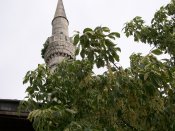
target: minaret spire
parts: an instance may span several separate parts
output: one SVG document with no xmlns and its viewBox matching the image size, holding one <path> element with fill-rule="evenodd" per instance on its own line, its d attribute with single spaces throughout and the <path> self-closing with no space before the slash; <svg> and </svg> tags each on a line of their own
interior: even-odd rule
<svg viewBox="0 0 175 131">
<path fill-rule="evenodd" d="M 57 64 L 61 63 L 64 59 L 74 59 L 74 56 L 75 48 L 71 42 L 71 38 L 69 37 L 68 28 L 69 23 L 67 18 L 66 15 L 64 7 L 63 2 L 62 0 L 59 0 L 57 6 L 56 10 L 52 23 L 52 36 L 47 39 L 46 42 L 44 57 L 44 59 L 47 65 L 50 69 L 53 72 L 57 66 Z"/>
<path fill-rule="evenodd" d="M 55 14 L 54 19 L 58 17 L 65 17 L 63 18 L 67 19 L 64 7 L 63 2 L 62 0 L 59 0 L 57 6 L 57 8 Z"/>
</svg>

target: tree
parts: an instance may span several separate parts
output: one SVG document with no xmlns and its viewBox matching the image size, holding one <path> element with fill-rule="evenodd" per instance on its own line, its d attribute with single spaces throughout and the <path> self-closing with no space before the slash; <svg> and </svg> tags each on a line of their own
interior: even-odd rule
<svg viewBox="0 0 175 131">
<path fill-rule="evenodd" d="M 21 108 L 27 109 L 30 113 L 28 119 L 33 122 L 33 125 L 36 131 L 83 131 L 99 131 L 115 131 L 117 130 L 126 131 L 130 130 L 139 131 L 143 130 L 158 131 L 162 130 L 171 131 L 175 130 L 175 74 L 174 58 L 175 52 L 174 48 L 175 42 L 175 20 L 175 2 L 172 0 L 167 6 L 161 7 L 159 11 L 156 12 L 150 26 L 144 25 L 144 21 L 139 17 L 134 18 L 131 22 L 127 23 L 124 29 L 126 36 L 134 36 L 134 41 L 140 41 L 144 43 L 154 45 L 154 49 L 150 51 L 150 53 L 143 57 L 141 53 L 130 55 L 130 68 L 117 67 L 114 62 L 119 61 L 119 57 L 118 52 L 120 48 L 116 46 L 113 40 L 120 37 L 120 34 L 116 32 L 110 32 L 109 28 L 105 27 L 98 27 L 94 29 L 86 28 L 81 35 L 79 32 L 74 36 L 74 44 L 77 46 L 76 55 L 80 54 L 82 59 L 69 62 L 65 61 L 59 64 L 55 73 L 50 73 L 49 69 L 44 65 L 39 65 L 36 70 L 27 72 L 23 83 L 30 83 L 26 91 L 28 93 L 27 100 L 21 104 Z M 95 64 L 98 68 L 107 66 L 107 71 L 100 75 L 96 75 L 92 70 Z M 170 54 L 170 59 L 158 60 L 155 56 L 163 53 L 167 53 Z"/>
</svg>

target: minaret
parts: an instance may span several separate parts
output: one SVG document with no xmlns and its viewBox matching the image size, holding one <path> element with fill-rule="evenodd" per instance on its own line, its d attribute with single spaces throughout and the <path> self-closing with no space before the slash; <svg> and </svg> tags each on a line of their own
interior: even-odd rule
<svg viewBox="0 0 175 131">
<path fill-rule="evenodd" d="M 68 28 L 69 22 L 66 16 L 65 10 L 64 8 L 63 1 L 61 0 L 59 0 L 57 6 L 57 7 L 54 18 L 52 21 L 52 36 L 47 39 L 46 41 L 47 47 L 46 45 L 46 50 L 44 54 L 44 59 L 48 67 L 50 68 L 51 72 L 53 72 L 57 66 L 57 64 L 61 63 L 64 59 L 74 59 L 75 55 L 74 57 L 75 48 L 72 43 L 71 41 L 72 41 L 70 37 L 69 36 Z"/>
</svg>

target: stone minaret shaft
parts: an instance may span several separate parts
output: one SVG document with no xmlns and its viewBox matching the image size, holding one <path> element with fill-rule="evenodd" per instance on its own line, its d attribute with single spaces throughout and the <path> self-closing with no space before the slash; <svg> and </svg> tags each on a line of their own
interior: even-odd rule
<svg viewBox="0 0 175 131">
<path fill-rule="evenodd" d="M 66 16 L 65 10 L 64 7 L 62 0 L 59 0 L 58 3 L 54 18 L 52 22 L 52 36 L 47 39 L 46 43 L 48 44 L 46 50 L 45 55 L 44 53 L 44 58 L 47 65 L 50 69 L 52 71 L 54 71 L 57 65 L 65 59 L 74 59 L 74 56 L 75 48 L 73 45 L 69 36 L 68 28 L 69 22 Z"/>
</svg>

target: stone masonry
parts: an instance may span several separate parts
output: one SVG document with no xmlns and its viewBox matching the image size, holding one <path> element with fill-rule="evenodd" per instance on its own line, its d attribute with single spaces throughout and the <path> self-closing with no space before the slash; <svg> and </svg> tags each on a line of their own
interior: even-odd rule
<svg viewBox="0 0 175 131">
<path fill-rule="evenodd" d="M 58 3 L 54 18 L 52 22 L 52 36 L 47 39 L 46 42 L 48 45 L 46 51 L 44 55 L 44 59 L 48 67 L 50 68 L 51 72 L 54 71 L 57 65 L 57 64 L 61 63 L 64 59 L 73 59 L 75 58 L 74 54 L 75 50 L 75 48 L 71 41 L 72 41 L 70 37 L 69 36 L 68 28 L 69 22 L 66 16 L 65 10 L 64 7 L 62 0 L 59 0 Z"/>
</svg>

